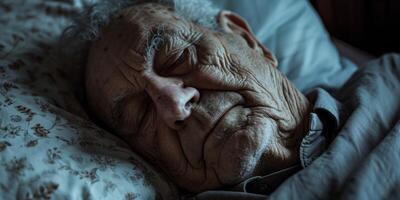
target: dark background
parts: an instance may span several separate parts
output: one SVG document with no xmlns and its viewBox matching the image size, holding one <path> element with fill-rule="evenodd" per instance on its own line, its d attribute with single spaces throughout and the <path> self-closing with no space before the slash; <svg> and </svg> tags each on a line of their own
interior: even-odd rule
<svg viewBox="0 0 400 200">
<path fill-rule="evenodd" d="M 335 37 L 363 50 L 375 55 L 378 56 L 386 52 L 400 52 L 400 0 L 310 0 L 320 15 L 328 31 Z"/>
</svg>

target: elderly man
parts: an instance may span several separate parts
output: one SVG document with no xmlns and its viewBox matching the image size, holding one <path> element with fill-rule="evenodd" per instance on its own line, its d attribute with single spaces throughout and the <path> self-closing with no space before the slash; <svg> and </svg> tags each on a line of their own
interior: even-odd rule
<svg viewBox="0 0 400 200">
<path fill-rule="evenodd" d="M 145 3 L 125 8 L 104 28 L 102 37 L 93 43 L 89 55 L 86 76 L 87 99 L 92 110 L 100 120 L 110 127 L 129 143 L 136 151 L 163 169 L 179 186 L 192 191 L 200 191 L 238 183 L 252 176 L 261 175 L 294 165 L 299 161 L 299 145 L 308 128 L 308 116 L 311 108 L 308 100 L 276 68 L 277 63 L 273 55 L 257 41 L 244 20 L 235 14 L 227 11 L 222 11 L 216 16 L 218 29 L 214 30 L 191 21 L 167 5 L 150 3 Z"/>
<path fill-rule="evenodd" d="M 138 153 L 152 163 L 160 168 L 180 187 L 192 192 L 198 192 L 212 189 L 241 190 L 257 193 L 268 193 L 278 186 L 282 181 L 302 168 L 307 166 L 323 152 L 340 126 L 343 118 L 342 105 L 322 89 L 318 89 L 306 98 L 277 68 L 277 62 L 272 53 L 257 40 L 244 20 L 236 14 L 228 11 L 219 11 L 212 7 L 208 1 L 136 1 L 132 0 L 95 6 L 86 13 L 84 23 L 75 27 L 75 31 L 93 41 L 89 52 L 86 73 L 86 94 L 89 107 L 95 117 L 120 136 Z M 245 198 L 258 198 L 262 196 L 248 194 Z M 218 193 L 221 197 L 228 194 Z"/>
</svg>

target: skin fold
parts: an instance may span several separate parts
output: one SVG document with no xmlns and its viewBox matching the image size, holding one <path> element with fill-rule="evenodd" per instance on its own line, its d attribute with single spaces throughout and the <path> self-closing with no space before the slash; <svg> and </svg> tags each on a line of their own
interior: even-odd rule
<svg viewBox="0 0 400 200">
<path fill-rule="evenodd" d="M 235 184 L 251 176 L 264 174 L 290 166 L 298 161 L 298 147 L 307 128 L 310 103 L 288 80 L 276 67 L 277 62 L 273 55 L 257 41 L 247 24 L 239 15 L 223 10 L 216 19 L 221 30 L 215 31 L 199 26 L 181 17 L 170 8 L 156 4 L 140 4 L 124 10 L 103 29 L 103 36 L 92 44 L 89 54 L 86 75 L 86 90 L 88 103 L 93 115 L 122 137 L 133 149 L 149 161 L 163 170 L 173 181 L 186 190 L 197 192 Z"/>
</svg>

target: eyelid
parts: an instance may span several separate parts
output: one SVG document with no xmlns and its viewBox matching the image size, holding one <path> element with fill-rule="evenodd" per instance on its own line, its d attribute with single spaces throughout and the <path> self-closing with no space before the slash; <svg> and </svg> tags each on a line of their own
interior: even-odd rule
<svg viewBox="0 0 400 200">
<path fill-rule="evenodd" d="M 173 44 L 170 39 L 169 41 L 164 44 L 166 62 L 165 62 L 161 65 L 155 66 L 160 70 L 156 70 L 161 74 L 165 75 L 169 74 L 184 63 L 187 62 L 188 65 L 193 65 L 197 59 L 197 50 L 196 48 L 197 44 L 201 39 L 203 35 L 202 33 L 195 33 L 197 34 L 193 34 L 191 38 L 187 40 L 179 40 L 181 44 Z M 182 57 L 183 61 L 178 63 L 177 63 Z M 172 49 L 171 46 L 176 46 L 176 48 Z"/>
<path fill-rule="evenodd" d="M 185 39 L 180 39 L 176 40 L 180 42 L 180 44 L 172 44 L 170 39 L 166 45 L 170 45 L 171 49 L 166 48 L 166 52 L 167 56 L 168 59 L 179 52 L 181 53 L 186 49 L 190 48 L 192 46 L 196 46 L 196 44 L 200 41 L 203 36 L 203 34 L 199 32 L 197 32 L 193 34 Z"/>
<path fill-rule="evenodd" d="M 187 53 L 187 48 L 184 49 L 178 53 L 175 54 L 169 57 L 167 61 L 164 65 L 159 68 L 161 68 L 160 72 L 162 73 L 160 74 L 167 74 L 173 71 L 178 67 L 184 63 L 186 62 L 188 51 Z M 176 63 L 181 59 L 183 59 L 184 60 L 179 62 L 181 63 Z"/>
</svg>

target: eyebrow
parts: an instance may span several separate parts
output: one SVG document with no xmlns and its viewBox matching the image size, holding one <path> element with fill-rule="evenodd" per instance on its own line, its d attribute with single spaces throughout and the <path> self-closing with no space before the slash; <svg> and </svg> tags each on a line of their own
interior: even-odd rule
<svg viewBox="0 0 400 200">
<path fill-rule="evenodd" d="M 158 26 L 153 29 L 150 32 L 149 36 L 147 40 L 148 41 L 145 48 L 146 55 L 145 58 L 146 61 L 150 61 L 153 59 L 154 55 L 154 51 L 158 51 L 160 47 L 164 44 L 165 44 L 166 39 L 166 35 L 165 28 L 161 26 Z"/>
<path fill-rule="evenodd" d="M 203 33 L 199 32 L 196 32 L 192 34 L 185 36 L 181 35 L 175 31 L 179 31 L 180 30 L 168 29 L 163 26 L 158 26 L 154 28 L 149 32 L 151 33 L 148 38 L 149 38 L 146 47 L 146 51 L 145 59 L 147 63 L 147 65 L 151 65 L 154 60 L 155 54 L 155 52 L 160 50 L 160 48 L 166 44 L 168 44 L 170 37 L 172 37 L 177 36 L 174 34 L 180 35 L 181 40 L 185 42 L 185 44 L 183 45 L 179 45 L 179 46 L 184 48 L 169 49 L 172 50 L 167 54 L 167 58 L 181 50 L 193 45 L 197 44 L 203 36 Z M 174 47 L 175 45 L 170 44 Z"/>
<path fill-rule="evenodd" d="M 146 60 L 150 61 L 153 57 L 154 55 L 154 51 L 159 51 L 162 46 L 168 42 L 169 37 L 172 37 L 175 33 L 177 30 L 169 29 L 164 26 L 161 25 L 151 29 L 149 36 L 147 40 L 148 41 L 145 48 L 146 56 Z M 192 34 L 187 38 L 183 38 L 181 39 L 188 43 L 188 46 L 192 44 L 196 44 L 204 34 L 198 32 L 194 34 Z"/>
</svg>

